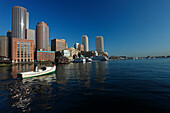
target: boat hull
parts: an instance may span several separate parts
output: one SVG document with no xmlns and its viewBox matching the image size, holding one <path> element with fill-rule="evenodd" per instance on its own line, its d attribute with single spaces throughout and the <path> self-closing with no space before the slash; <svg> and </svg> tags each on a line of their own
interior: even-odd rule
<svg viewBox="0 0 170 113">
<path fill-rule="evenodd" d="M 54 67 L 54 68 L 48 71 L 36 72 L 31 71 L 31 72 L 20 73 L 18 74 L 18 78 L 22 78 L 22 79 L 35 77 L 40 76 L 41 76 L 49 74 L 54 73 L 56 69 L 56 67 Z M 29 73 L 30 73 L 30 74 L 29 75 Z"/>
<path fill-rule="evenodd" d="M 54 71 L 52 72 L 51 72 L 44 74 L 37 75 L 25 77 L 22 77 L 23 79 L 28 78 L 36 77 L 46 75 L 56 72 Z"/>
</svg>

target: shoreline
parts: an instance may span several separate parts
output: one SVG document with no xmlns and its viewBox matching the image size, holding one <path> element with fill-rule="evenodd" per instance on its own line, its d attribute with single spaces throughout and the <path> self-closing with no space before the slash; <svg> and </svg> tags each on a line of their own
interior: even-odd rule
<svg viewBox="0 0 170 113">
<path fill-rule="evenodd" d="M 55 61 L 39 61 L 37 62 L 26 62 L 12 63 L 13 62 L 9 63 L 0 63 L 0 67 L 11 66 L 19 64 L 33 64 L 46 63 L 51 63 Z"/>
</svg>

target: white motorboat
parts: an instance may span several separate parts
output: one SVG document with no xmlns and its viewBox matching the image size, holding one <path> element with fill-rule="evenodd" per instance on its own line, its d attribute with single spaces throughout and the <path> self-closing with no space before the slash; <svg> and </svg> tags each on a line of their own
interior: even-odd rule
<svg viewBox="0 0 170 113">
<path fill-rule="evenodd" d="M 38 68 L 37 66 L 35 71 L 23 72 L 17 74 L 19 78 L 24 78 L 22 79 L 27 78 L 35 77 L 48 74 L 55 72 L 56 68 L 55 64 L 53 67 L 43 67 L 39 69 Z"/>
<path fill-rule="evenodd" d="M 104 56 L 100 55 L 98 56 L 91 57 L 92 61 L 93 60 L 106 61 L 108 60 L 108 58 Z"/>
</svg>

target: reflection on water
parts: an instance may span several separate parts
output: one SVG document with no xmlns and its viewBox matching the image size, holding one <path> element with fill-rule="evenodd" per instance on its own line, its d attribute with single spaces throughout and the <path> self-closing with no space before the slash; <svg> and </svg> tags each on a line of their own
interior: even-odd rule
<svg viewBox="0 0 170 113">
<path fill-rule="evenodd" d="M 96 81 L 100 83 L 104 83 L 105 77 L 105 68 L 106 64 L 105 63 L 107 62 L 99 62 L 101 63 L 96 63 L 95 67 L 96 65 Z"/>
<path fill-rule="evenodd" d="M 56 72 L 53 74 L 21 80 L 15 78 L 17 73 L 21 71 L 32 71 L 35 66 L 34 64 L 19 64 L 14 66 L 4 67 L 0 67 L 0 112 L 17 112 L 15 113 L 23 112 L 33 112 L 37 113 L 42 112 L 73 113 L 77 113 L 100 112 L 102 111 L 107 112 L 120 112 L 141 113 L 170 113 L 170 68 L 170 59 L 156 59 L 154 60 L 126 60 L 102 62 L 84 63 L 86 64 L 79 63 L 71 64 L 61 64 L 57 65 Z M 38 64 L 38 67 L 45 66 L 45 65 L 49 66 L 53 64 Z"/>
<path fill-rule="evenodd" d="M 27 112 L 31 110 L 31 108 L 29 106 L 33 100 L 35 98 L 39 98 L 38 95 L 45 96 L 42 99 L 50 96 L 48 95 L 51 94 L 52 90 L 52 87 L 50 87 L 53 81 L 54 83 L 56 80 L 55 74 L 51 74 L 51 75 L 36 77 L 32 78 L 24 79 L 13 84 L 14 85 L 10 84 L 8 87 L 10 92 L 10 95 L 8 97 L 9 99 L 13 99 L 14 100 L 10 103 L 14 109 L 15 108 L 22 109 L 22 112 L 28 111 Z"/>
<path fill-rule="evenodd" d="M 16 79 L 17 76 L 16 76 L 18 72 L 33 71 L 35 66 L 34 64 L 19 64 L 9 67 L 3 67 L 1 71 L 0 72 L 4 74 L 0 77 L 0 81 L 1 80 L 7 79 L 5 81 L 1 81 L 0 86 L 1 84 L 0 95 L 0 104 L 6 104 L 7 108 L 13 112 L 24 112 L 35 111 L 39 109 L 40 106 L 43 109 L 52 109 L 53 104 L 55 105 L 56 102 L 60 100 L 67 95 L 69 95 L 75 91 L 82 90 L 80 89 L 85 88 L 89 89 L 92 81 L 93 81 L 91 77 L 92 77 L 90 73 L 96 72 L 96 82 L 103 83 L 104 83 L 105 77 L 105 73 L 104 69 L 104 64 L 102 62 L 100 63 L 90 63 L 82 64 L 84 63 L 68 64 L 63 64 L 57 65 L 57 68 L 55 73 L 53 74 L 37 77 L 20 80 Z M 38 64 L 38 67 L 45 66 L 45 65 L 49 66 L 51 64 Z M 4 109 L 6 113 L 7 109 L 6 110 Z M 103 68 L 101 68 L 100 66 L 102 66 Z M 1 98 L 5 98 L 4 100 Z M 7 100 L 7 103 L 3 103 L 6 102 Z M 96 68 L 93 67 L 95 66 Z"/>
</svg>

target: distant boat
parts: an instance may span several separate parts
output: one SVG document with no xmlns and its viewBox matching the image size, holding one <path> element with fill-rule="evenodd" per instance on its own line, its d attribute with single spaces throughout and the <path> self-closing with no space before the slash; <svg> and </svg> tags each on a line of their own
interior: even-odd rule
<svg viewBox="0 0 170 113">
<path fill-rule="evenodd" d="M 79 58 L 75 58 L 73 61 L 73 63 L 85 63 L 86 61 L 87 60 L 83 57 Z"/>
<path fill-rule="evenodd" d="M 87 57 L 86 58 L 86 62 L 92 62 L 93 60 L 91 58 Z"/>
<path fill-rule="evenodd" d="M 108 60 L 108 58 L 104 56 L 100 55 L 98 56 L 91 57 L 92 61 L 93 60 L 106 61 Z"/>
<path fill-rule="evenodd" d="M 43 67 L 39 69 L 38 68 L 37 66 L 35 71 L 24 72 L 20 73 L 17 74 L 19 78 L 24 78 L 22 79 L 27 78 L 28 78 L 40 76 L 48 74 L 55 72 L 56 68 L 55 64 L 53 67 Z"/>
</svg>

